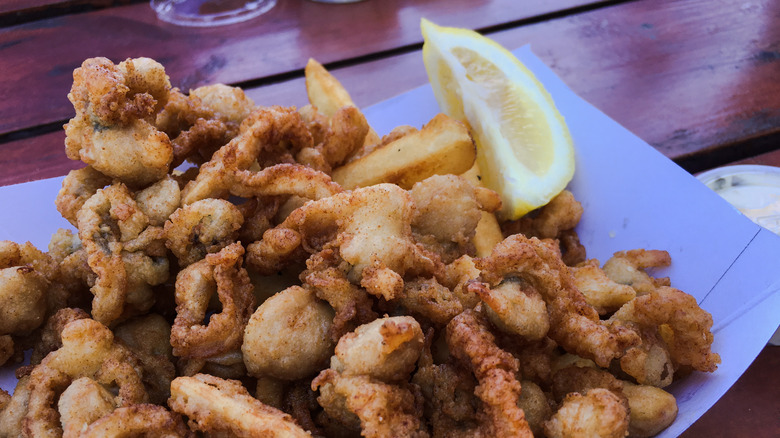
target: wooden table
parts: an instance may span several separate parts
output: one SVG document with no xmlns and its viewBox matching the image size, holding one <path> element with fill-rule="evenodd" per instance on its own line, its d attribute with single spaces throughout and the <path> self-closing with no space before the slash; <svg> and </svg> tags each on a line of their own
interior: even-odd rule
<svg viewBox="0 0 780 438">
<path fill-rule="evenodd" d="M 420 17 L 426 17 L 439 24 L 478 29 L 511 49 L 530 42 L 533 51 L 579 94 L 692 173 L 736 161 L 780 165 L 780 0 L 599 1 L 587 0 L 393 0 L 372 0 L 346 5 L 330 5 L 301 0 L 280 0 L 270 12 L 246 23 L 209 29 L 180 28 L 158 21 L 146 1 L 77 0 L 7 0 L 0 4 L 0 186 L 61 175 L 80 165 L 64 157 L 62 124 L 74 114 L 67 97 L 73 70 L 86 58 L 103 55 L 117 62 L 128 57 L 147 56 L 164 63 L 173 83 L 184 90 L 215 81 L 242 86 L 258 104 L 303 105 L 306 101 L 302 75 L 308 57 L 316 57 L 344 83 L 359 106 L 369 105 L 427 81 L 421 58 Z M 780 347 L 768 347 L 725 397 L 687 432 L 685 436 L 780 436 L 780 404 L 777 394 Z"/>
</svg>

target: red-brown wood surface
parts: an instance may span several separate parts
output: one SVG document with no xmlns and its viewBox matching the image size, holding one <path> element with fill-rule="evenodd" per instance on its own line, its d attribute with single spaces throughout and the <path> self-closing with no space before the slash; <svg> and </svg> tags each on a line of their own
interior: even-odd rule
<svg viewBox="0 0 780 438">
<path fill-rule="evenodd" d="M 780 15 L 780 2 L 754 2 L 747 8 L 738 0 L 680 2 L 666 1 L 627 3 L 493 33 L 492 37 L 509 47 L 517 47 L 526 43 L 579 94 L 671 158 L 681 160 L 689 170 L 696 171 L 734 160 L 755 152 L 750 143 L 754 138 L 778 138 L 780 124 L 780 27 L 769 25 Z M 333 70 L 349 90 L 358 105 L 364 106 L 390 97 L 427 81 L 419 50 Z M 35 173 L 18 174 L 17 169 L 27 169 L 25 149 L 44 150 L 62 148 L 62 142 L 56 135 L 1 144 L 6 152 L 0 162 L 1 183 L 61 175 L 73 166 L 60 152 L 50 152 L 51 161 L 35 165 Z M 293 79 L 268 86 L 247 89 L 258 104 L 300 105 L 306 103 L 302 79 Z M 69 117 L 73 111 L 61 90 L 62 111 Z M 173 84 L 182 86 L 184 79 L 171 72 Z M 702 30 L 715 26 L 709 34 Z M 24 111 L 14 107 L 13 114 Z"/>
<path fill-rule="evenodd" d="M 258 19 L 231 26 L 206 29 L 177 27 L 158 20 L 148 4 L 136 4 L 32 22 L 0 31 L 0 70 L 3 74 L 0 90 L 5 102 L 0 106 L 0 134 L 66 119 L 73 111 L 65 97 L 72 81 L 72 70 L 88 57 L 105 56 L 117 61 L 130 57 L 147 56 L 164 63 L 174 82 L 183 89 L 214 82 L 239 83 L 276 75 L 300 73 L 309 57 L 315 57 L 324 63 L 347 60 L 420 43 L 419 19 L 428 17 L 442 24 L 478 28 L 498 26 L 515 21 L 599 1 L 567 0 L 520 2 L 513 0 L 431 0 L 422 2 L 413 0 L 368 1 L 346 5 L 323 4 L 305 0 L 284 0 Z"/>
</svg>

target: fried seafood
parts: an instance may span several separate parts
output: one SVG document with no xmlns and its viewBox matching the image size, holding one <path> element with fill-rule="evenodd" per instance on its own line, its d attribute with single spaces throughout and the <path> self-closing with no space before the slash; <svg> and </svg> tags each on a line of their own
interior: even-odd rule
<svg viewBox="0 0 780 438">
<path fill-rule="evenodd" d="M 482 409 L 477 413 L 478 429 L 473 433 L 477 436 L 500 436 L 529 437 L 533 436 L 522 409 L 518 408 L 518 401 L 521 390 L 520 382 L 515 377 L 519 367 L 517 361 L 512 355 L 498 347 L 486 321 L 473 310 L 466 310 L 455 318 L 448 324 L 446 333 L 450 354 L 474 374 L 479 383 L 473 391 L 482 403 Z"/>
<path fill-rule="evenodd" d="M 589 437 L 620 438 L 625 437 L 628 433 L 629 414 L 627 408 L 617 395 L 607 389 L 597 388 L 591 390 L 584 394 L 576 393 L 571 393 L 567 395 L 558 411 L 544 425 L 545 434 L 550 438 L 569 437 Z"/>
<path fill-rule="evenodd" d="M 137 359 L 128 349 L 115 341 L 112 333 L 107 327 L 91 319 L 80 319 L 67 324 L 62 331 L 62 347 L 48 354 L 41 363 L 33 368 L 29 378 L 29 398 L 26 405 L 21 423 L 23 433 L 27 436 L 57 436 L 63 433 L 57 399 L 63 400 L 63 410 L 67 411 L 70 407 L 69 403 L 85 403 L 84 391 L 93 393 L 95 406 L 102 404 L 101 400 L 114 406 L 124 406 L 147 401 L 147 395 L 142 382 L 142 371 Z M 65 393 L 74 381 L 85 376 L 109 390 L 107 394 L 95 386 L 87 384 L 73 389 L 70 396 Z M 78 423 L 86 417 L 70 416 Z M 26 397 L 25 393 L 21 392 L 19 397 Z M 66 394 L 64 400 L 61 394 Z"/>
<path fill-rule="evenodd" d="M 114 437 L 120 438 L 129 437 L 161 438 L 190 438 L 196 435 L 187 427 L 179 414 L 173 413 L 161 406 L 149 404 L 137 404 L 117 409 L 93 422 L 78 436 L 84 438 L 91 438 Z"/>
<path fill-rule="evenodd" d="M 620 251 L 615 253 L 612 258 L 606 261 L 602 268 L 605 274 L 614 282 L 630 286 L 636 291 L 637 295 L 643 295 L 651 292 L 659 287 L 666 286 L 670 286 L 670 282 L 669 278 L 654 278 L 647 274 L 646 269 L 651 268 L 668 267 L 671 263 L 671 259 L 667 251 L 636 249 L 638 250 Z"/>
<path fill-rule="evenodd" d="M 643 328 L 656 330 L 668 349 L 674 367 L 689 366 L 700 371 L 713 372 L 720 362 L 720 355 L 711 351 L 713 336 L 710 330 L 713 324 L 712 316 L 699 307 L 694 297 L 679 290 L 669 287 L 661 287 L 648 294 L 640 296 L 626 304 L 613 314 L 610 320 L 636 324 Z"/>
<path fill-rule="evenodd" d="M 388 384 L 365 375 L 349 376 L 341 375 L 334 370 L 330 369 L 322 372 L 312 383 L 312 389 L 319 389 L 322 394 L 318 400 L 328 414 L 335 418 L 348 417 L 341 422 L 348 427 L 350 423 L 354 427 L 357 422 L 349 418 L 354 415 L 359 422 L 361 435 L 367 438 L 376 438 L 394 436 L 416 438 L 424 438 L 429 436 L 420 417 L 420 410 L 414 393 L 406 387 Z"/>
<path fill-rule="evenodd" d="M 373 321 L 379 316 L 372 308 L 374 303 L 369 294 L 364 288 L 351 283 L 347 277 L 349 270 L 348 264 L 342 260 L 335 249 L 326 249 L 306 259 L 306 269 L 299 275 L 305 286 L 313 289 L 317 297 L 328 302 L 335 312 L 329 335 L 335 344 L 344 334 L 353 330 L 359 325 Z"/>
<path fill-rule="evenodd" d="M 160 252 L 163 234 L 162 227 L 149 226 L 149 219 L 140 208 L 125 185 L 120 183 L 98 190 L 84 205 L 78 214 L 79 236 L 88 254 L 88 264 L 97 277 L 95 284 L 90 288 L 93 294 L 92 317 L 107 325 L 118 319 L 124 311 L 145 312 L 155 303 L 150 286 L 161 284 L 168 279 L 168 259 Z"/>
<path fill-rule="evenodd" d="M 0 244 L 0 335 L 21 334 L 31 331 L 43 324 L 47 309 L 46 293 L 50 284 L 50 277 L 55 269 L 53 260 L 28 242 L 22 245 L 3 240 Z"/>
<path fill-rule="evenodd" d="M 164 227 L 166 240 L 165 244 L 177 258 L 180 266 L 184 267 L 203 259 L 207 254 L 216 253 L 226 246 L 236 241 L 244 219 L 239 209 L 230 202 L 220 199 L 204 199 L 182 207 L 171 214 Z"/>
<path fill-rule="evenodd" d="M 254 309 L 255 302 L 249 277 L 242 265 L 244 249 L 238 242 L 227 246 L 215 254 L 208 254 L 204 259 L 189 266 L 178 274 L 176 282 L 176 319 L 171 330 L 171 343 L 174 355 L 178 357 L 196 358 L 203 359 L 229 352 L 241 346 L 244 329 Z M 221 311 L 210 316 L 206 325 L 204 322 L 210 301 L 215 292 L 221 304 Z"/>
<path fill-rule="evenodd" d="M 506 333 L 518 335 L 527 340 L 533 341 L 541 339 L 546 336 L 550 328 L 550 323 L 545 302 L 540 294 L 533 287 L 518 280 L 507 279 L 491 289 L 483 283 L 475 282 L 470 284 L 468 290 L 476 293 L 486 305 L 485 312 L 489 320 L 500 330 Z"/>
<path fill-rule="evenodd" d="M 435 175 L 415 184 L 409 191 L 418 212 L 412 223 L 412 229 L 417 241 L 421 243 L 427 248 L 439 254 L 444 262 L 448 263 L 459 257 L 464 253 L 473 253 L 473 240 L 477 226 L 482 217 L 482 211 L 492 212 L 498 210 L 501 205 L 500 197 L 494 192 L 484 188 L 472 186 L 466 179 L 453 175 Z"/>
<path fill-rule="evenodd" d="M 241 437 L 306 437 L 311 435 L 296 424 L 290 415 L 262 403 L 249 395 L 246 389 L 237 381 L 222 379 L 204 374 L 199 374 L 192 377 L 178 377 L 171 383 L 171 397 L 168 402 L 172 410 L 189 418 L 189 424 L 192 429 L 211 434 L 230 434 Z"/>
<path fill-rule="evenodd" d="M 414 318 L 406 316 L 380 318 L 370 323 L 359 326 L 356 330 L 341 337 L 335 349 L 335 354 L 331 360 L 331 368 L 343 376 L 363 375 L 386 382 L 400 381 L 406 379 L 414 369 L 423 346 L 424 337 L 420 326 Z"/>
<path fill-rule="evenodd" d="M 78 437 L 82 430 L 103 416 L 112 412 L 115 408 L 112 394 L 105 388 L 94 380 L 88 377 L 82 377 L 75 380 L 62 392 L 57 403 L 63 431 L 62 438 L 71 438 Z"/>
<path fill-rule="evenodd" d="M 244 362 L 250 375 L 257 377 L 267 376 L 287 380 L 295 380 L 313 376 L 327 364 L 327 360 L 332 354 L 334 345 L 329 335 L 334 313 L 327 304 L 317 299 L 313 291 L 297 286 L 292 286 L 266 300 L 254 313 L 245 328 L 242 349 Z"/>
<path fill-rule="evenodd" d="M 77 226 L 77 213 L 88 199 L 95 194 L 97 190 L 105 187 L 111 184 L 112 179 L 96 170 L 90 166 L 75 170 L 71 170 L 63 180 L 62 187 L 55 200 L 55 205 L 62 216 L 75 226 Z"/>
<path fill-rule="evenodd" d="M 183 204 L 189 204 L 199 200 L 214 197 L 224 197 L 229 193 L 244 197 L 264 195 L 295 194 L 311 199 L 316 199 L 331 195 L 340 190 L 339 185 L 332 183 L 326 174 L 304 166 L 291 164 L 294 156 L 300 149 L 313 147 L 313 138 L 299 113 L 292 108 L 269 107 L 258 108 L 243 121 L 238 135 L 214 153 L 210 160 L 202 165 L 196 179 L 185 186 L 183 193 Z M 257 161 L 264 161 L 266 165 L 258 173 L 249 170 Z"/>
<path fill-rule="evenodd" d="M 712 317 L 665 278 L 654 278 L 653 269 L 670 265 L 668 252 L 642 249 L 617 252 L 603 265 L 588 259 L 575 229 L 584 211 L 571 192 L 563 191 L 545 206 L 515 221 L 500 223 L 492 213 L 502 204 L 497 194 L 483 187 L 468 126 L 440 114 L 420 129 L 401 125 L 380 139 L 334 77 L 313 60 L 305 68 L 309 105 L 302 107 L 257 106 L 238 88 L 217 84 L 183 92 L 172 87 L 161 65 L 144 57 L 117 63 L 94 57 L 75 70 L 70 98 L 76 113 L 66 126 L 66 155 L 88 165 L 67 175 L 55 203 L 61 215 L 79 230 L 57 230 L 46 253 L 29 244 L 0 241 L 0 362 L 22 360 L 30 349 L 30 363 L 16 368 L 17 386 L 12 396 L 0 390 L 0 436 L 139 436 L 162 437 L 227 436 L 503 437 L 508 436 L 653 436 L 669 426 L 678 413 L 675 398 L 662 389 L 694 370 L 712 372 L 721 360 L 712 350 Z"/>
<path fill-rule="evenodd" d="M 610 314 L 622 306 L 636 297 L 636 291 L 631 287 L 627 285 L 618 283 L 609 278 L 607 275 L 599 266 L 598 260 L 593 259 L 585 262 L 571 268 L 571 272 L 573 273 L 576 286 L 582 293 L 587 303 L 594 307 L 600 315 Z"/>
<path fill-rule="evenodd" d="M 173 362 L 174 358 L 170 342 L 171 326 L 163 317 L 157 314 L 148 314 L 128 321 L 116 327 L 114 331 L 115 337 L 131 350 L 140 362 L 143 369 L 143 381 L 149 397 L 149 401 L 153 403 L 164 403 L 170 395 L 170 382 L 176 377 L 176 370 Z"/>
<path fill-rule="evenodd" d="M 601 321 L 595 309 L 587 303 L 581 292 L 576 287 L 574 278 L 569 269 L 562 261 L 558 251 L 551 245 L 535 238 L 527 238 L 520 233 L 509 237 L 496 247 L 490 257 L 477 260 L 477 266 L 481 271 L 481 280 L 494 288 L 507 278 L 515 277 L 530 284 L 543 298 L 547 306 L 550 322 L 548 336 L 567 351 L 592 359 L 601 366 L 607 367 L 611 360 L 622 356 L 625 350 L 639 343 L 639 335 L 619 320 Z"/>
<path fill-rule="evenodd" d="M 292 262 L 306 256 L 306 252 L 315 253 L 326 247 L 338 247 L 340 257 L 350 265 L 348 276 L 351 282 L 365 287 L 369 293 L 390 300 L 400 295 L 403 289 L 403 276 L 407 274 L 432 273 L 438 268 L 439 258 L 418 246 L 413 240 L 411 224 L 415 214 L 414 204 L 409 193 L 392 184 L 381 184 L 358 189 L 308 203 L 294 211 L 283 223 L 265 233 L 261 241 L 248 245 L 248 264 L 262 273 L 269 274 L 280 270 Z"/>
<path fill-rule="evenodd" d="M 76 116 L 65 125 L 66 137 L 65 145 L 68 157 L 73 160 L 81 160 L 103 174 L 133 186 L 144 186 L 165 177 L 173 158 L 173 148 L 167 135 L 154 127 L 155 114 L 164 106 L 168 98 L 170 83 L 162 65 L 148 58 L 129 59 L 117 65 L 105 58 L 90 58 L 74 71 L 74 82 L 68 97 L 76 111 Z"/>
</svg>

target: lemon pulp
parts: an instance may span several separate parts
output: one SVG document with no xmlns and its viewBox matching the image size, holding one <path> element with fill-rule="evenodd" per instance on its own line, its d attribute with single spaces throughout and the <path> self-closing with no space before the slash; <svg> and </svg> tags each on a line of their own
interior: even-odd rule
<svg viewBox="0 0 780 438">
<path fill-rule="evenodd" d="M 574 171 L 574 154 L 572 142 L 566 124 L 543 86 L 526 67 L 509 52 L 493 41 L 470 30 L 441 27 L 423 19 L 422 28 L 424 38 L 423 57 L 435 95 L 443 112 L 468 124 L 477 143 L 479 164 L 485 185 L 502 195 L 503 207 L 500 215 L 504 219 L 515 219 L 545 204 L 562 190 L 571 179 Z"/>
</svg>

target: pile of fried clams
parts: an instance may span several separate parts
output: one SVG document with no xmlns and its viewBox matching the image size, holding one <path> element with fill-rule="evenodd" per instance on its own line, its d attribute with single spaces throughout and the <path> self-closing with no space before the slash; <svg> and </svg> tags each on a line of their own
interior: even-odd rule
<svg viewBox="0 0 780 438">
<path fill-rule="evenodd" d="M 669 278 L 653 278 L 647 271 L 672 263 L 666 251 L 641 249 L 619 252 L 604 263 L 587 258 L 574 230 L 583 207 L 566 190 L 545 207 L 517 221 L 502 221 L 498 241 L 478 251 L 478 223 L 501 207 L 497 194 L 455 174 L 434 175 L 403 187 L 388 181 L 348 190 L 331 178 L 334 170 L 383 150 L 418 130 L 402 126 L 380 140 L 354 105 L 330 109 L 256 106 L 240 89 L 219 85 L 200 87 L 185 95 L 171 85 L 162 65 L 145 57 L 117 63 L 94 57 L 75 70 L 70 99 L 77 113 L 65 127 L 67 156 L 87 164 L 66 176 L 55 206 L 78 231 L 57 230 L 46 253 L 29 243 L 0 242 L 0 361 L 21 363 L 24 352 L 31 350 L 29 365 L 18 367 L 16 391 L 0 395 L 0 437 L 358 436 L 373 437 L 648 437 L 666 428 L 677 416 L 676 399 L 662 388 L 694 371 L 713 372 L 721 358 L 712 352 L 711 316 L 689 295 L 670 286 Z"/>
</svg>

